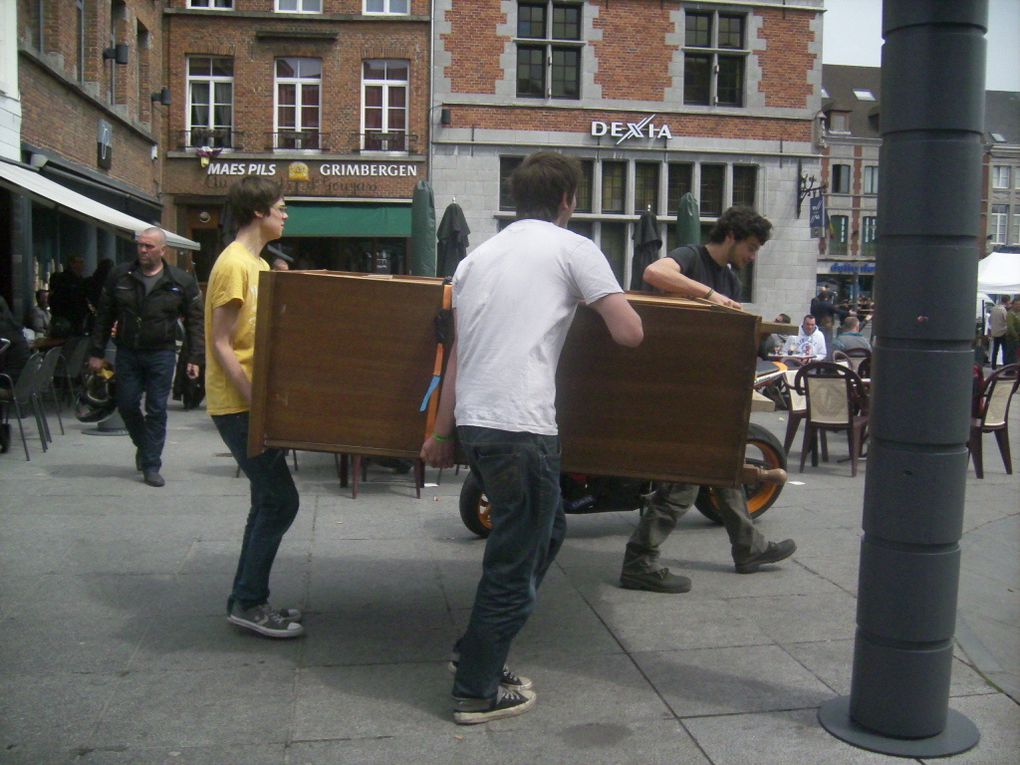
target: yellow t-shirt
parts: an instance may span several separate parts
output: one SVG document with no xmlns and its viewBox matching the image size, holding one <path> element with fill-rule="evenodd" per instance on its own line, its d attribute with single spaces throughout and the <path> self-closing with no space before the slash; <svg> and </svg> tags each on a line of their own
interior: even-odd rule
<svg viewBox="0 0 1020 765">
<path fill-rule="evenodd" d="M 235 240 L 223 250 L 216 260 L 210 274 L 206 290 L 205 309 L 206 361 L 205 379 L 207 410 L 210 415 L 232 414 L 249 410 L 250 405 L 231 382 L 213 353 L 212 330 L 213 310 L 237 299 L 242 302 L 232 341 L 234 352 L 250 380 L 253 374 L 255 333 L 259 272 L 270 269 L 268 263 Z"/>
</svg>

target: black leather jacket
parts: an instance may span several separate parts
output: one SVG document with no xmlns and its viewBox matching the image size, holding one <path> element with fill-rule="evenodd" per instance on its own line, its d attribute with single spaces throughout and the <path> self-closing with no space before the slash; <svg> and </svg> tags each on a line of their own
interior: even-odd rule
<svg viewBox="0 0 1020 765">
<path fill-rule="evenodd" d="M 107 279 L 98 304 L 95 326 L 92 335 L 92 356 L 102 357 L 114 322 L 118 322 L 115 345 L 136 350 L 162 350 L 175 348 L 177 318 L 183 318 L 188 341 L 189 363 L 204 364 L 204 335 L 203 300 L 194 277 L 164 260 L 159 280 L 147 296 L 137 260 L 114 267 Z"/>
</svg>

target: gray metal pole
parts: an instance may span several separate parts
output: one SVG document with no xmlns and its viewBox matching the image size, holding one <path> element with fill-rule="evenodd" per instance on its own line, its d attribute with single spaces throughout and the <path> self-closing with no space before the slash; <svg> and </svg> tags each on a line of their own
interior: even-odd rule
<svg viewBox="0 0 1020 765">
<path fill-rule="evenodd" d="M 856 637 L 850 696 L 829 701 L 819 709 L 819 722 L 833 735 L 862 748 L 898 756 L 937 757 L 965 751 L 976 744 L 980 735 L 971 721 L 948 707 L 959 574 L 972 378 L 973 301 L 975 296 L 979 231 L 987 0 L 884 0 L 883 13 L 882 93 L 878 255 L 876 278 L 876 339 L 872 372 L 871 437 L 865 490 Z"/>
</svg>

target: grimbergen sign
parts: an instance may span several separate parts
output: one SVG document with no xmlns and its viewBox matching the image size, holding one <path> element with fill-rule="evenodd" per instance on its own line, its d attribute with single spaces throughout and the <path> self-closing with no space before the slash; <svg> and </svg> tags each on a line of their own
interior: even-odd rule
<svg viewBox="0 0 1020 765">
<path fill-rule="evenodd" d="M 322 162 L 318 163 L 290 162 L 291 163 L 250 161 L 218 161 L 209 163 L 207 170 L 208 176 L 275 176 L 280 172 L 286 171 L 289 180 L 309 180 L 309 168 L 316 168 L 320 177 L 418 177 L 418 165 L 413 163 L 355 162 Z"/>
</svg>

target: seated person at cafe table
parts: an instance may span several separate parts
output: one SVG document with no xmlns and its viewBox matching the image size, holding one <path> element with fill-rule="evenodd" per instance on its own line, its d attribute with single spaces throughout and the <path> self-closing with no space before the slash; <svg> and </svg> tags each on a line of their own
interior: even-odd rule
<svg viewBox="0 0 1020 765">
<path fill-rule="evenodd" d="M 821 331 L 817 328 L 816 319 L 809 314 L 804 316 L 803 320 L 797 335 L 788 338 L 784 350 L 784 355 L 803 357 L 803 361 L 823 361 L 826 357 L 827 351 L 824 337 Z"/>
</svg>

